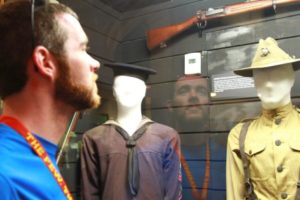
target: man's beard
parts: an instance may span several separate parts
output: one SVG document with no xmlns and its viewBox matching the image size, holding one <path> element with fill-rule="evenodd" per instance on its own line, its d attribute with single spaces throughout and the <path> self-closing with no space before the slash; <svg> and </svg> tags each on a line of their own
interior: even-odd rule
<svg viewBox="0 0 300 200">
<path fill-rule="evenodd" d="M 175 117 L 177 131 L 182 132 L 187 132 L 203 130 L 207 130 L 209 126 L 209 117 L 208 119 L 209 114 L 208 107 L 204 107 L 203 105 L 200 105 L 196 108 L 199 109 L 194 112 L 196 113 L 190 113 L 186 110 L 184 110 L 188 108 L 185 107 L 180 110 L 176 110 L 176 111 L 173 116 L 174 117 Z"/>
<path fill-rule="evenodd" d="M 90 108 L 94 108 L 100 105 L 100 96 L 94 94 L 93 87 L 88 88 L 90 87 L 84 85 L 76 84 L 76 80 L 72 80 L 70 73 L 70 67 L 67 63 L 65 59 L 61 57 L 57 59 L 57 60 L 59 68 L 58 69 L 58 76 L 55 82 L 55 92 L 56 98 L 73 107 L 77 110 L 82 110 Z"/>
</svg>

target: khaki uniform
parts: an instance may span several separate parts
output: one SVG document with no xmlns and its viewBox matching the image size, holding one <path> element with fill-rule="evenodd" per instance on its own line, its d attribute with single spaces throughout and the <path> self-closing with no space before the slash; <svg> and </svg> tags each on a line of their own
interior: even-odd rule
<svg viewBox="0 0 300 200">
<path fill-rule="evenodd" d="M 297 181 L 299 177 L 300 161 L 300 116 L 299 112 L 291 103 L 285 106 L 272 111 L 264 110 L 261 116 L 253 121 L 249 127 L 245 141 L 245 152 L 250 162 L 250 177 L 252 181 L 256 195 L 261 200 L 289 199 L 290 200 L 295 199 Z M 240 200 L 244 199 L 244 172 L 241 159 L 239 156 L 239 135 L 242 127 L 242 123 L 238 123 L 231 131 L 228 137 L 227 152 L 226 185 L 227 183 L 227 200 Z"/>
</svg>

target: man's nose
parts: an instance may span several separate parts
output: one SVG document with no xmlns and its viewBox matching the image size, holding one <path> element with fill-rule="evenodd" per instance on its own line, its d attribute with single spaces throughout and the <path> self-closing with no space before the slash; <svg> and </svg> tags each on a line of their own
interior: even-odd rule
<svg viewBox="0 0 300 200">
<path fill-rule="evenodd" d="M 189 93 L 189 96 L 192 97 L 197 97 L 198 95 L 197 91 L 195 89 L 191 89 Z"/>
<path fill-rule="evenodd" d="M 195 104 L 199 102 L 198 92 L 197 94 L 196 90 L 191 90 L 189 93 L 189 102 L 193 104 Z"/>
<path fill-rule="evenodd" d="M 91 71 L 95 72 L 96 74 L 97 72 L 100 68 L 101 65 L 100 62 L 95 59 L 91 57 L 91 66 L 90 64 L 91 68 Z"/>
</svg>

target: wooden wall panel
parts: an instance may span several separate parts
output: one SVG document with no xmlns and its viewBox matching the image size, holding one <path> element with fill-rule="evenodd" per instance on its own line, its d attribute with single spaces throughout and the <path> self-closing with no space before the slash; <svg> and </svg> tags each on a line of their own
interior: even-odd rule
<svg viewBox="0 0 300 200">
<path fill-rule="evenodd" d="M 184 113 L 187 108 L 185 107 L 181 107 L 169 109 L 170 108 L 161 109 L 145 110 L 145 114 L 153 120 L 158 122 L 164 124 L 168 125 L 174 128 L 179 132 L 181 133 L 202 132 L 209 131 L 209 114 L 207 114 L 209 111 L 209 106 L 207 105 L 203 105 L 199 106 L 195 106 L 193 109 L 197 110 L 197 113 L 202 113 L 193 117 L 192 119 L 188 120 L 184 120 L 184 115 L 179 113 Z"/>
<path fill-rule="evenodd" d="M 99 82 L 110 85 L 112 85 L 113 81 L 113 70 L 112 72 L 111 68 L 105 66 L 104 63 L 108 62 L 112 62 L 110 61 L 103 61 L 102 63 L 101 61 L 101 64 L 100 68 L 98 72 L 99 78 L 98 77 Z M 101 90 L 101 84 L 99 89 Z"/>
<path fill-rule="evenodd" d="M 225 131 L 223 132 L 228 132 L 237 124 L 241 121 L 245 119 L 253 118 L 258 117 L 261 113 L 262 109 L 260 101 L 257 101 L 253 102 L 234 103 L 224 104 L 219 104 L 210 106 L 210 131 L 214 132 Z M 293 98 L 292 101 L 295 105 L 300 106 L 300 102 L 299 98 Z"/>
<path fill-rule="evenodd" d="M 195 3 L 195 0 L 171 0 L 168 2 L 161 3 L 157 5 L 148 6 L 138 10 L 133 10 L 123 13 L 122 12 L 122 17 L 123 21 L 129 20 L 132 19 L 137 18 L 142 15 L 147 15 L 150 13 L 155 13 L 163 11 L 177 7 L 183 6 L 187 4 L 191 4 Z M 204 0 L 199 0 L 202 1 Z"/>
<path fill-rule="evenodd" d="M 300 19 L 300 12 L 296 15 L 292 15 L 290 12 L 284 15 L 291 15 L 279 18 L 280 14 L 276 19 L 268 21 L 263 21 L 256 23 L 249 24 L 242 26 L 212 31 L 208 32 L 205 34 L 207 46 L 207 49 L 216 49 L 241 45 L 243 45 L 255 42 L 262 38 L 269 36 L 277 39 L 289 37 L 297 35 L 300 35 L 300 30 L 294 28 Z"/>
<path fill-rule="evenodd" d="M 85 2 L 90 4 L 92 6 L 112 16 L 116 18 L 117 19 L 121 20 L 122 16 L 121 18 L 121 13 L 113 9 L 107 5 L 98 0 L 84 0 Z M 76 1 L 83 1 L 81 0 L 75 0 Z M 70 1 L 74 1 L 74 0 L 70 0 Z"/>
<path fill-rule="evenodd" d="M 208 189 L 208 195 L 206 199 L 213 200 L 226 200 L 226 191 L 224 190 L 212 189 Z M 193 196 L 193 192 L 192 189 L 188 188 L 185 188 L 182 193 L 182 195 L 184 198 L 184 200 L 193 200 L 197 199 Z M 200 189 L 197 191 L 201 191 Z"/>
<path fill-rule="evenodd" d="M 106 37 L 101 34 L 90 29 L 85 28 L 85 31 L 90 41 L 94 41 L 89 44 L 90 48 L 89 53 L 98 57 L 112 61 L 115 59 L 115 52 L 118 47 L 119 43 L 117 41 L 113 40 L 110 38 Z"/>
<path fill-rule="evenodd" d="M 198 78 L 200 79 L 184 80 L 180 80 L 177 82 L 178 86 L 175 86 L 176 82 L 163 83 L 159 84 L 153 84 L 147 93 L 147 94 L 151 99 L 151 108 L 174 107 L 188 106 L 192 106 L 204 104 L 209 104 L 209 94 L 208 79 L 204 78 Z M 175 98 L 180 98 L 181 101 L 177 102 Z"/>
<path fill-rule="evenodd" d="M 244 119 L 251 118 L 258 116 L 260 114 L 261 106 L 260 102 L 247 102 L 243 103 L 234 103 L 226 104 L 212 105 L 210 108 L 210 119 L 211 131 L 229 131 L 238 123 L 242 120 Z"/>
<path fill-rule="evenodd" d="M 295 72 L 295 82 L 291 92 L 292 97 L 300 97 L 300 72 L 299 70 Z"/>
<path fill-rule="evenodd" d="M 71 7 L 79 15 L 80 21 L 85 31 L 89 38 L 89 42 L 90 48 L 89 53 L 95 57 L 99 58 L 100 61 L 104 60 L 108 60 L 112 61 L 115 60 L 115 54 L 116 50 L 120 43 L 120 39 L 118 35 L 121 21 L 114 16 L 110 15 L 102 10 L 94 6 L 86 1 L 72 0 L 62 0 L 61 2 Z"/>
<path fill-rule="evenodd" d="M 256 50 L 257 46 L 257 41 L 255 44 L 251 44 L 247 45 L 231 47 L 227 48 L 208 51 L 207 66 L 209 75 L 215 74 L 219 74 L 241 68 L 248 67 L 250 66 Z M 300 37 L 297 36 L 292 38 L 282 39 L 277 40 L 280 47 L 284 49 L 288 53 L 291 55 L 295 55 L 296 57 L 300 57 L 300 53 L 298 50 L 298 45 L 300 41 Z"/>
<path fill-rule="evenodd" d="M 205 37 L 200 37 L 197 33 L 188 34 L 189 37 L 186 38 L 187 34 L 178 36 L 175 43 L 171 41 L 166 45 L 170 45 L 166 48 L 160 49 L 156 49 L 150 52 L 146 47 L 146 42 L 145 38 L 143 38 L 129 42 L 125 42 L 121 44 L 119 54 L 123 56 L 119 59 L 121 59 L 125 62 L 134 62 L 143 61 L 149 59 L 156 59 L 176 55 L 180 55 L 184 54 L 188 52 L 196 52 L 200 51 L 205 50 Z"/>
<path fill-rule="evenodd" d="M 256 49 L 256 44 L 252 44 L 250 45 L 246 45 L 234 47 L 227 48 L 208 51 L 207 58 L 207 66 L 209 75 L 216 74 L 221 74 L 227 72 L 232 71 L 236 69 L 250 66 L 253 57 Z"/>
<path fill-rule="evenodd" d="M 176 81 L 176 80 L 184 75 L 184 56 L 180 55 L 174 55 L 174 56 L 148 60 L 135 63 L 135 64 L 155 69 L 157 72 L 157 74 L 150 76 L 147 82 L 149 84 L 153 84 Z M 206 64 L 207 53 L 205 50 L 204 52 L 200 52 L 201 54 L 201 62 L 202 64 L 201 73 L 204 77 L 208 75 Z"/>
<path fill-rule="evenodd" d="M 138 62 L 138 60 L 143 60 L 154 59 L 181 54 L 188 52 L 206 50 L 210 49 L 209 43 L 206 42 L 207 34 L 211 41 L 217 38 L 209 32 L 221 31 L 225 30 L 221 39 L 223 38 L 223 45 L 226 43 L 228 47 L 233 40 L 237 40 L 232 44 L 237 46 L 239 41 L 244 44 L 257 42 L 258 38 L 265 37 L 269 35 L 280 38 L 289 36 L 283 36 L 282 34 L 286 28 L 294 26 L 285 25 L 281 25 L 280 19 L 284 18 L 283 21 L 292 21 L 297 22 L 297 17 L 292 17 L 299 14 L 298 6 L 288 7 L 288 9 L 280 8 L 276 15 L 272 14 L 267 15 L 265 19 L 265 13 L 255 15 L 251 13 L 243 16 L 218 21 L 211 24 L 208 28 L 203 31 L 202 37 L 199 37 L 198 30 L 194 27 L 181 34 L 169 42 L 169 46 L 167 48 L 159 49 L 149 52 L 141 43 L 146 43 L 145 32 L 149 29 L 156 27 L 164 26 L 173 24 L 176 22 L 180 22 L 187 18 L 191 17 L 191 13 L 198 6 L 194 4 L 203 4 L 205 2 L 201 1 L 193 4 L 190 4 L 176 8 L 164 10 L 147 15 L 131 19 L 125 22 L 124 28 L 127 33 L 132 30 L 132 34 L 127 34 L 130 38 L 123 37 L 123 41 L 121 48 L 127 49 L 126 50 L 122 59 L 128 62 Z M 226 2 L 213 1 L 209 1 L 209 4 L 226 4 Z M 233 29 L 234 27 L 240 31 L 232 30 L 233 36 L 229 33 L 225 34 L 227 29 Z M 211 7 L 214 7 L 214 5 L 205 5 L 201 8 Z M 293 30 L 291 34 L 293 35 L 297 34 L 298 30 Z M 136 21 L 134 22 L 129 22 L 132 20 L 141 20 L 142 23 Z M 136 24 L 142 24 L 140 30 Z M 146 27 L 149 22 L 149 26 L 146 30 L 142 30 Z M 182 12 L 182 10 L 188 11 L 190 12 Z M 134 24 L 132 28 L 130 23 Z M 129 56 L 133 54 L 138 56 Z M 145 48 L 137 48 L 142 46 Z M 267 22 L 266 26 L 263 25 Z M 277 28 L 280 31 L 276 31 Z M 185 15 L 190 15 L 189 17 Z"/>
<path fill-rule="evenodd" d="M 105 116 L 101 117 L 102 113 L 97 109 L 92 109 L 94 110 L 89 110 L 82 112 L 78 122 L 76 126 L 76 127 L 75 131 L 79 133 L 83 133 L 92 128 L 102 123 L 103 123 L 102 118 L 105 118 Z"/>
<path fill-rule="evenodd" d="M 204 132 L 202 133 L 190 133 L 180 134 L 182 149 L 182 151 L 186 160 L 190 161 L 195 160 L 202 160 L 202 161 L 206 160 L 206 153 L 205 153 L 207 145 L 208 143 L 210 154 L 210 159 L 215 161 L 218 162 L 225 162 L 225 161 L 224 157 L 226 153 L 227 137 L 228 136 L 227 132 L 220 132 L 216 133 L 210 132 Z"/>
<path fill-rule="evenodd" d="M 184 199 L 192 199 L 195 189 L 191 190 L 192 188 L 196 186 L 196 191 L 201 194 L 207 191 L 208 193 L 207 199 L 211 199 L 218 196 L 223 200 L 225 196 L 226 184 L 225 178 L 226 154 L 226 148 L 227 134 L 223 133 L 214 134 L 210 133 L 206 133 L 202 134 L 181 134 L 182 161 L 183 181 L 183 193 Z M 206 184 L 204 180 L 208 181 Z M 206 179 L 204 178 L 206 175 Z"/>
<path fill-rule="evenodd" d="M 254 95 L 243 98 L 237 97 L 230 99 L 212 99 L 203 105 L 199 103 L 193 108 L 202 110 L 203 116 L 194 120 L 184 121 L 176 114 L 190 106 L 186 105 L 169 106 L 176 80 L 184 74 L 184 54 L 192 52 L 202 52 L 202 74 L 208 81 L 208 86 L 213 75 L 231 72 L 235 69 L 249 66 L 255 52 L 258 40 L 268 36 L 272 36 L 278 39 L 279 45 L 291 54 L 300 57 L 300 29 L 297 29 L 300 16 L 300 4 L 278 8 L 276 15 L 271 10 L 243 15 L 239 17 L 231 17 L 209 23 L 207 28 L 199 36 L 197 27 L 191 28 L 170 41 L 167 48 L 159 49 L 149 52 L 146 47 L 146 31 L 152 28 L 169 25 L 181 22 L 193 16 L 198 9 L 215 8 L 220 6 L 245 1 L 241 0 L 215 0 L 211 1 L 199 0 L 176 0 L 142 9 L 125 13 L 112 12 L 109 8 L 95 0 L 76 1 L 65 0 L 78 11 L 91 42 L 91 54 L 102 62 L 111 61 L 118 61 L 132 63 L 156 69 L 158 73 L 150 77 L 148 81 L 149 88 L 144 103 L 143 113 L 155 121 L 175 128 L 180 133 L 182 152 L 187 165 L 190 169 L 195 180 L 198 191 L 201 191 L 204 178 L 205 166 L 209 163 L 210 174 L 207 200 L 226 200 L 225 181 L 225 168 L 227 136 L 230 130 L 242 119 L 258 116 L 261 111 L 261 103 Z M 100 83 L 106 88 L 102 106 L 95 111 L 90 111 L 86 113 L 77 129 L 78 132 L 82 132 L 96 125 L 98 117 L 107 113 L 109 118 L 114 117 L 116 111 L 113 98 L 111 94 L 111 86 L 113 78 L 111 70 L 103 66 L 100 70 Z M 194 199 L 186 171 L 183 171 L 183 199 L 188 200 Z M 296 75 L 296 81 L 292 91 L 293 101 L 296 105 L 300 106 L 300 70 Z M 211 148 L 207 159 L 207 144 Z"/>
<path fill-rule="evenodd" d="M 221 162 L 211 161 L 204 161 L 194 160 L 196 161 L 191 161 L 187 162 L 188 165 L 191 172 L 195 172 L 193 173 L 192 173 L 194 181 L 197 183 L 197 187 L 200 193 L 203 188 L 203 182 L 205 174 L 206 165 L 209 164 L 206 162 L 209 162 L 210 169 L 211 175 L 210 173 L 209 179 L 210 185 L 214 185 L 214 187 L 212 188 L 207 188 L 209 189 L 213 189 L 220 190 L 225 191 L 226 189 L 225 176 L 225 161 Z M 191 183 L 187 177 L 186 172 L 183 167 L 183 189 L 191 187 Z"/>
<path fill-rule="evenodd" d="M 199 1 L 180 1 L 176 0 L 178 1 L 168 3 L 169 7 L 165 2 L 165 10 L 161 5 L 153 6 L 152 9 L 145 9 L 143 13 L 137 16 L 133 12 L 127 13 L 133 16 L 128 16 L 123 20 L 123 24 L 124 32 L 123 41 L 129 41 L 133 40 L 137 38 L 145 37 L 145 33 L 148 29 L 180 23 L 196 15 L 198 10 L 205 10 L 209 8 L 214 8 L 223 6 L 229 4 L 233 3 L 242 2 L 242 0 L 226 0 L 218 1 L 220 0 L 210 1 L 201 0 Z M 130 28 L 134 26 L 134 29 Z M 128 34 L 129 31 L 132 34 Z M 143 26 L 136 26 L 141 25 Z"/>
<path fill-rule="evenodd" d="M 112 14 L 113 12 L 106 10 L 102 9 L 103 4 L 102 3 L 100 8 L 100 6 L 96 6 L 97 4 L 93 2 L 78 0 L 62 0 L 61 2 L 65 4 L 70 6 L 79 16 L 80 21 L 84 26 L 97 32 L 100 33 L 105 36 L 120 42 L 120 33 L 119 29 L 120 29 L 122 23 L 118 17 L 118 16 Z"/>
</svg>

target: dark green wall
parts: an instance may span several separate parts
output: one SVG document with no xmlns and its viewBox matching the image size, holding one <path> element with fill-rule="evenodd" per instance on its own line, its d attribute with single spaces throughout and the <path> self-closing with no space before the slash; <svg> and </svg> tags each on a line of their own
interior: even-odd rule
<svg viewBox="0 0 300 200">
<path fill-rule="evenodd" d="M 135 11 L 126 12 L 121 14 L 109 8 L 95 0 L 61 0 L 78 12 L 82 23 L 90 39 L 91 47 L 90 53 L 101 62 L 112 61 L 119 61 L 138 64 L 156 69 L 158 74 L 149 78 L 149 91 L 145 100 L 144 109 L 146 115 L 159 122 L 175 127 L 168 102 L 171 98 L 175 81 L 184 74 L 184 54 L 194 52 L 202 52 L 202 75 L 211 87 L 212 76 L 217 74 L 230 73 L 235 69 L 249 66 L 259 39 L 271 36 L 278 40 L 280 46 L 293 56 L 300 57 L 300 30 L 298 26 L 300 18 L 300 4 L 282 7 L 278 6 L 276 14 L 271 9 L 223 19 L 208 23 L 208 27 L 202 31 L 201 37 L 198 29 L 194 27 L 182 33 L 168 43 L 166 48 L 149 51 L 146 47 L 146 31 L 152 28 L 169 25 L 181 22 L 193 16 L 200 9 L 214 8 L 243 1 L 233 0 L 175 0 Z M 206 103 L 196 105 L 207 111 L 201 122 L 201 127 L 190 127 L 179 131 L 181 136 L 183 153 L 199 192 L 208 191 L 208 199 L 215 200 L 225 199 L 225 172 L 226 144 L 227 136 L 231 128 L 242 119 L 255 116 L 260 113 L 260 103 L 254 94 L 249 96 L 242 94 L 231 98 L 217 99 L 210 96 L 211 88 L 206 94 L 209 99 Z M 111 94 L 112 72 L 105 67 L 101 67 L 99 86 L 104 101 L 99 109 L 83 113 L 76 130 L 77 136 L 74 143 L 80 140 L 81 133 L 101 123 L 101 116 L 112 118 L 115 114 L 115 103 Z M 74 145 L 70 152 L 70 159 L 65 161 L 63 172 L 74 193 L 79 196 L 78 159 L 79 145 Z M 191 184 L 184 172 L 183 192 L 185 200 L 193 199 Z M 292 93 L 294 102 L 298 105 L 300 92 L 299 83 L 300 75 L 296 72 L 296 82 Z M 210 171 L 208 187 L 203 189 L 204 172 L 207 165 Z"/>
</svg>

